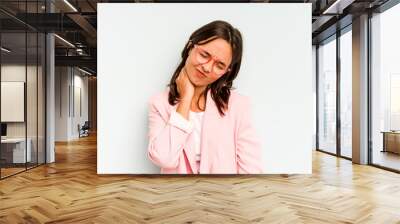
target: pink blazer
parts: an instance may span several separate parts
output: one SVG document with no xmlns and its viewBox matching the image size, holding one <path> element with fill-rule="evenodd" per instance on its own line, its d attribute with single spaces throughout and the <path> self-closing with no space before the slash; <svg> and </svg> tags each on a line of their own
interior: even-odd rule
<svg viewBox="0 0 400 224">
<path fill-rule="evenodd" d="M 251 111 L 249 98 L 232 91 L 228 105 L 228 109 L 223 117 L 219 113 L 209 91 L 207 96 L 206 109 L 203 118 L 202 132 L 200 150 L 201 154 L 199 174 L 258 174 L 263 172 L 261 145 L 251 122 Z M 150 97 L 149 104 L 148 157 L 155 165 L 160 166 L 162 174 L 193 174 L 196 167 L 194 141 L 191 129 L 172 119 L 171 113 L 176 111 L 177 105 L 171 106 L 168 102 L 168 98 L 169 88 L 163 92 Z"/>
</svg>

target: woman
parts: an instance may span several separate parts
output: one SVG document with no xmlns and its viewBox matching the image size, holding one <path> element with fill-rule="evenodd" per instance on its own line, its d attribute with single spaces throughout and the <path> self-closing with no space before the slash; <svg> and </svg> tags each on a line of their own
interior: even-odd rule
<svg viewBox="0 0 400 224">
<path fill-rule="evenodd" d="M 196 30 L 190 37 L 182 52 L 182 60 L 173 75 L 166 91 L 151 97 L 149 104 L 149 134 L 148 157 L 155 164 L 160 167 L 163 174 L 193 174 L 204 173 L 211 174 L 262 173 L 261 146 L 250 120 L 250 103 L 248 98 L 232 91 L 232 83 L 240 69 L 242 54 L 242 38 L 240 32 L 225 21 L 214 21 Z"/>
</svg>

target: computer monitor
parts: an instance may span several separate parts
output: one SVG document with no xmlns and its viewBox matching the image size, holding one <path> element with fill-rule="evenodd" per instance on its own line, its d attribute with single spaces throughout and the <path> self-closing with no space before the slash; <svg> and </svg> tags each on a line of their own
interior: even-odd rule
<svg viewBox="0 0 400 224">
<path fill-rule="evenodd" d="M 7 124 L 5 123 L 1 123 L 1 136 L 7 136 Z"/>
</svg>

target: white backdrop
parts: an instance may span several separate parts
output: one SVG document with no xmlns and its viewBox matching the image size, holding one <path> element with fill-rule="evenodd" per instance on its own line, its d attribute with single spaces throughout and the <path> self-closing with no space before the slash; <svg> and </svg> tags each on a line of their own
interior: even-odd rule
<svg viewBox="0 0 400 224">
<path fill-rule="evenodd" d="M 140 174 L 159 173 L 159 168 L 153 165 L 147 157 L 147 121 L 148 100 L 150 96 L 165 89 L 180 59 L 180 54 L 191 33 L 200 27 L 214 20 L 225 20 L 240 30 L 243 36 L 244 48 L 242 66 L 234 85 L 238 92 L 251 97 L 253 104 L 253 120 L 258 133 L 262 137 L 264 169 L 264 173 L 310 174 L 312 169 L 312 115 L 312 78 L 311 57 L 312 53 L 311 36 L 311 4 L 223 3 L 158 4 L 154 3 L 129 4 L 119 3 L 98 4 L 98 159 L 97 173 L 102 174 Z"/>
</svg>

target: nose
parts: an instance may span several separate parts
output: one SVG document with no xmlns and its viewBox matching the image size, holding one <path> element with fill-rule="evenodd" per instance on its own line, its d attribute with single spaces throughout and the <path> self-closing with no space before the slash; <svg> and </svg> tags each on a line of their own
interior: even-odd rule
<svg viewBox="0 0 400 224">
<path fill-rule="evenodd" d="M 210 61 L 202 65 L 202 68 L 204 72 L 209 73 L 210 73 L 213 66 L 213 62 L 211 59 Z"/>
</svg>

